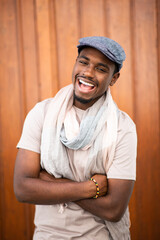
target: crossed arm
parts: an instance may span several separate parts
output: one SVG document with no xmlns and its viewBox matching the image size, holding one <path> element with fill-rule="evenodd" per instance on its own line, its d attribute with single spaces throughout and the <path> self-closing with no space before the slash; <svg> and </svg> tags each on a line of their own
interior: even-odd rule
<svg viewBox="0 0 160 240">
<path fill-rule="evenodd" d="M 95 183 L 89 180 L 82 182 L 75 182 L 68 179 L 61 178 L 59 179 L 55 178 L 45 172 L 41 172 L 40 165 L 40 154 L 27 150 L 19 149 L 17 156 L 15 167 L 14 180 L 14 188 L 15 194 L 18 200 L 22 202 L 27 202 L 29 203 L 46 205 L 62 203 L 70 202 L 74 202 L 84 209 L 101 218 L 110 221 L 119 221 L 123 215 L 125 211 L 129 201 L 134 185 L 134 181 L 130 180 L 109 179 L 104 175 L 100 175 L 96 174 L 94 177 L 98 183 L 100 190 L 100 194 L 98 199 L 92 199 L 96 194 L 96 188 Z"/>
</svg>

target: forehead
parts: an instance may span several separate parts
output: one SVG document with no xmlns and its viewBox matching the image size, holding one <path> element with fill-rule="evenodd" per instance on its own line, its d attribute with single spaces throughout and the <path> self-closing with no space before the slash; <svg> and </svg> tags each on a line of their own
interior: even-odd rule
<svg viewBox="0 0 160 240">
<path fill-rule="evenodd" d="M 106 63 L 110 65 L 114 65 L 113 66 L 116 64 L 109 59 L 102 53 L 98 50 L 94 48 L 90 47 L 86 47 L 82 49 L 79 55 L 79 57 L 87 57 L 89 61 L 90 60 L 94 60 L 101 63 L 102 61 L 102 63 Z"/>
</svg>

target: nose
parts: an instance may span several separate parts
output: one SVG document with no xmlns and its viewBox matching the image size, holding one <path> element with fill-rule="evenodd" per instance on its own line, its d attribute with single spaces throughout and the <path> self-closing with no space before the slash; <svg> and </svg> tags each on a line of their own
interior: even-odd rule
<svg viewBox="0 0 160 240">
<path fill-rule="evenodd" d="M 93 78 L 94 76 L 94 68 L 92 66 L 88 65 L 88 67 L 87 65 L 83 72 L 85 76 L 89 78 Z"/>
</svg>

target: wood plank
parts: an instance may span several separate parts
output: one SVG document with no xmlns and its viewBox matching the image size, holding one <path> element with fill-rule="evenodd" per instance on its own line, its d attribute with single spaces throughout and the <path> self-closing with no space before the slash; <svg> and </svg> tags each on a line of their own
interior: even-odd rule
<svg viewBox="0 0 160 240">
<path fill-rule="evenodd" d="M 55 2 L 56 24 L 57 47 L 58 51 L 57 53 L 58 65 L 58 74 L 59 88 L 60 88 L 67 85 L 71 83 L 72 79 L 72 73 L 73 65 L 74 65 L 77 54 L 77 49 L 76 47 L 78 43 L 79 34 L 78 15 L 78 2 L 77 0 L 73 1 L 57 0 Z"/>
<path fill-rule="evenodd" d="M 104 9 L 104 1 L 102 0 L 96 1 L 98 0 L 89 0 L 91 1 L 85 0 L 81 0 L 80 3 L 80 12 L 79 16 L 80 20 L 80 26 L 81 30 L 80 31 L 81 37 L 96 36 L 100 36 L 105 34 L 105 29 L 106 25 L 104 15 L 105 14 Z"/>
<path fill-rule="evenodd" d="M 158 55 L 158 79 L 160 79 L 160 1 L 158 0 L 157 1 L 157 30 L 158 40 L 158 44 L 157 48 L 158 47 L 157 51 Z M 160 80 L 159 82 L 159 105 L 160 103 Z"/>
<path fill-rule="evenodd" d="M 54 96 L 57 92 L 59 89 L 58 72 L 58 68 L 57 63 L 58 65 L 57 56 L 57 46 L 56 29 L 56 20 L 55 5 L 55 1 L 49 1 L 49 15 L 50 33 L 50 37 L 51 55 L 51 62 L 52 80 L 52 95 Z"/>
<path fill-rule="evenodd" d="M 159 234 L 160 212 L 159 210 L 160 194 L 158 190 L 159 188 L 160 176 L 159 172 L 160 166 L 159 141 L 160 143 L 159 135 L 160 137 L 159 122 L 159 103 L 158 80 L 157 71 L 158 73 L 157 52 L 157 24 L 156 1 L 145 0 L 145 2 L 141 0 L 135 1 L 133 6 L 135 27 L 134 41 L 135 61 L 134 65 L 135 67 L 135 95 L 136 119 L 139 141 L 138 147 L 137 176 L 137 184 L 135 196 L 136 206 L 136 216 L 135 220 L 138 224 L 131 230 L 134 235 L 134 239 L 159 239 Z"/>
<path fill-rule="evenodd" d="M 15 1 L 11 0 L 7 1 L 1 1 L 0 8 L 0 40 L 1 38 L 0 45 L 0 72 L 2 81 L 0 81 L 0 118 L 1 134 L 0 157 L 1 171 L 2 175 L 1 175 L 3 186 L 1 186 L 2 200 L 1 211 L 3 215 L 2 218 L 3 224 L 2 235 L 3 239 L 9 240 L 14 238 L 17 239 L 26 239 L 25 231 L 26 231 L 25 221 L 24 206 L 18 203 L 14 195 L 13 188 L 13 172 L 16 153 L 16 149 L 15 147 L 20 135 L 21 129 L 22 118 L 21 117 L 21 110 L 23 107 L 23 102 L 22 97 L 20 93 L 20 81 L 19 68 L 17 32 L 16 17 L 16 6 Z M 19 229 L 17 230 L 17 225 Z"/>
<path fill-rule="evenodd" d="M 19 0 L 17 6 L 19 14 L 18 15 L 18 21 L 19 27 L 21 30 L 21 34 L 19 34 L 21 49 L 20 55 L 21 61 L 20 61 L 22 72 L 22 84 L 24 89 L 25 105 L 25 112 L 27 112 L 36 104 L 38 100 L 40 100 L 38 89 L 38 81 L 37 56 L 37 52 L 35 28 L 35 10 L 33 0 L 24 1 L 20 0 Z"/>
<path fill-rule="evenodd" d="M 36 9 L 36 31 L 37 41 L 38 61 L 38 70 L 39 74 L 38 78 L 39 84 L 40 99 L 42 100 L 49 97 L 52 97 L 53 93 L 53 85 L 52 68 L 51 59 L 52 61 L 51 53 L 51 49 L 50 22 L 50 17 L 49 10 L 50 12 L 49 5 L 49 0 L 36 0 L 35 11 Z"/>
<path fill-rule="evenodd" d="M 124 110 L 125 111 L 133 118 L 134 118 L 133 99 L 133 83 L 132 64 L 133 60 L 132 59 L 132 49 L 131 42 L 132 44 L 131 20 L 130 5 L 130 1 L 126 0 L 118 1 L 120 0 L 111 1 L 113 0 L 108 0 L 105 5 L 106 21 L 109 24 L 106 24 L 106 32 L 107 36 L 116 41 L 123 47 L 126 53 L 126 59 L 124 62 L 123 67 L 120 73 L 120 77 L 116 84 L 111 88 L 113 96 L 120 109 Z"/>
</svg>

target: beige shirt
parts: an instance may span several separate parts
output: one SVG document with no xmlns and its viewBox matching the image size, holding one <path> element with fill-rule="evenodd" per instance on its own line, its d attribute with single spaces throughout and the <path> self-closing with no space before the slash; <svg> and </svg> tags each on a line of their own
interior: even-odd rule
<svg viewBox="0 0 160 240">
<path fill-rule="evenodd" d="M 125 239 L 129 240 L 129 224 L 130 226 L 128 208 L 119 223 L 113 223 L 105 221 L 84 210 L 75 204 L 73 203 L 67 203 L 63 213 L 59 213 L 59 205 L 47 206 L 36 205 L 35 222 L 35 227 L 34 240 L 49 239 L 93 239 L 97 240 L 102 239 Z M 135 126 L 133 122 L 127 114 L 119 110 L 119 115 L 116 150 L 113 162 L 107 174 L 107 178 L 126 179 L 136 180 L 136 155 L 137 139 Z M 17 147 L 41 153 L 40 147 L 41 145 L 41 136 L 44 118 L 50 99 L 49 99 L 37 104 L 30 112 L 27 116 L 24 125 L 22 135 Z M 83 181 L 84 177 L 83 175 L 87 157 L 85 151 L 81 150 L 75 151 L 67 148 L 70 163 L 74 176 L 77 181 Z M 80 122 L 84 112 L 83 110 L 75 108 L 77 116 Z"/>
</svg>

